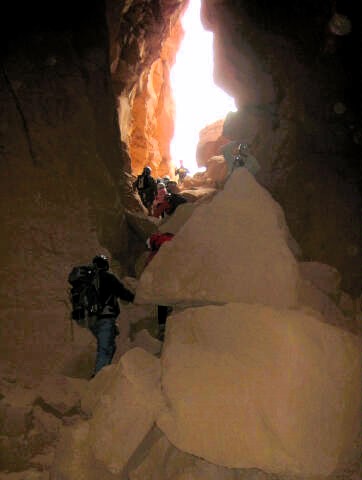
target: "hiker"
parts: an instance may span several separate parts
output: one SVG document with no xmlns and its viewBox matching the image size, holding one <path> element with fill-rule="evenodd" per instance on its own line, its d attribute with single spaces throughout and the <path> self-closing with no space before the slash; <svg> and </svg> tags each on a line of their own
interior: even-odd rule
<svg viewBox="0 0 362 480">
<path fill-rule="evenodd" d="M 168 194 L 165 184 L 161 182 L 157 184 L 157 194 L 153 202 L 152 209 L 152 213 L 155 218 L 164 217 L 164 214 L 165 210 L 169 205 L 166 198 L 167 198 Z"/>
<path fill-rule="evenodd" d="M 224 157 L 227 164 L 228 170 L 228 178 L 236 168 L 240 167 L 244 167 L 248 169 L 253 175 L 256 175 L 260 169 L 260 165 L 255 156 L 252 155 L 249 150 L 249 145 L 245 143 L 241 143 L 236 141 L 232 141 L 220 148 L 220 152 Z"/>
<path fill-rule="evenodd" d="M 117 299 L 118 298 L 127 302 L 133 302 L 134 298 L 134 294 L 130 291 L 120 282 L 116 276 L 109 272 L 109 261 L 105 255 L 98 255 L 93 258 L 92 263 L 97 267 L 99 274 L 99 294 L 100 304 L 104 307 L 97 315 L 96 321 L 89 328 L 97 340 L 97 353 L 93 377 L 105 366 L 111 364 L 116 348 L 115 338 L 119 333 L 116 323 L 120 310 Z"/>
<path fill-rule="evenodd" d="M 171 180 L 169 176 L 167 175 L 166 175 L 161 179 L 161 183 L 162 181 L 165 185 L 166 189 L 168 189 L 168 185 Z"/>
<path fill-rule="evenodd" d="M 187 203 L 187 199 L 182 194 L 178 193 L 173 193 L 172 191 L 167 197 L 168 206 L 165 210 L 166 215 L 172 215 L 178 206 L 182 204 Z"/>
<path fill-rule="evenodd" d="M 189 171 L 183 164 L 183 160 L 180 160 L 180 167 L 176 169 L 175 170 L 175 175 L 178 175 L 178 184 L 182 184 L 184 181 Z"/>
<path fill-rule="evenodd" d="M 156 232 L 150 236 L 147 240 L 146 244 L 150 252 L 150 253 L 146 261 L 146 266 L 147 266 L 159 250 L 163 243 L 171 241 L 174 236 L 174 234 L 167 232 L 164 233 L 160 232 Z M 157 305 L 158 332 L 158 338 L 160 341 L 164 341 L 165 328 L 166 322 L 168 316 L 172 311 L 172 307 L 163 305 Z"/>
<path fill-rule="evenodd" d="M 136 180 L 133 184 L 133 191 L 137 191 L 140 197 L 143 204 L 147 209 L 150 216 L 152 213 L 152 204 L 156 195 L 157 191 L 156 181 L 154 179 L 151 175 L 151 168 L 147 165 L 143 170 L 141 175 L 138 175 Z"/>
</svg>

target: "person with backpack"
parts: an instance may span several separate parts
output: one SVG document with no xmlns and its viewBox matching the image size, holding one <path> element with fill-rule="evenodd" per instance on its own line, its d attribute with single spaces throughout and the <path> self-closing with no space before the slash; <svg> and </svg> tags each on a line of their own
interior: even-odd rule
<svg viewBox="0 0 362 480">
<path fill-rule="evenodd" d="M 178 206 L 182 204 L 187 203 L 187 199 L 181 194 L 172 192 L 168 194 L 166 198 L 167 202 L 167 206 L 164 210 L 164 212 L 168 215 L 172 215 Z"/>
<path fill-rule="evenodd" d="M 140 197 L 143 204 L 147 209 L 150 216 L 152 213 L 152 205 L 154 200 L 157 193 L 157 183 L 151 175 L 151 168 L 147 165 L 143 170 L 141 175 L 138 175 L 136 180 L 133 184 L 133 191 L 137 191 Z"/>
<path fill-rule="evenodd" d="M 92 265 L 79 267 L 75 267 L 69 275 L 69 282 L 73 287 L 71 291 L 71 295 L 73 307 L 72 318 L 82 325 L 88 327 L 97 340 L 97 352 L 93 377 L 105 366 L 111 364 L 116 348 L 115 338 L 119 333 L 118 328 L 116 324 L 116 320 L 120 312 L 117 298 L 127 302 L 133 302 L 135 295 L 124 286 L 115 275 L 109 272 L 109 263 L 108 258 L 104 255 L 96 255 L 92 261 Z M 87 321 L 83 320 L 87 317 Z"/>
</svg>

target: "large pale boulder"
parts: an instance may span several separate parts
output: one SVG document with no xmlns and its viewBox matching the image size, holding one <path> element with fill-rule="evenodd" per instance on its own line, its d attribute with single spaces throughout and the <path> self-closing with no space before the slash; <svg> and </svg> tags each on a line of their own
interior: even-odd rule
<svg viewBox="0 0 362 480">
<path fill-rule="evenodd" d="M 129 475 L 130 480 L 228 480 L 239 480 L 240 478 L 236 471 L 231 469 L 209 463 L 199 458 L 179 450 L 170 443 L 164 435 L 152 445 L 147 455 L 143 460 Z"/>
<path fill-rule="evenodd" d="M 171 233 L 176 234 L 192 215 L 197 205 L 196 203 L 185 203 L 178 206 L 175 212 L 171 216 L 166 218 L 165 222 L 160 225 L 159 231 L 163 232 L 167 232 Z"/>
<path fill-rule="evenodd" d="M 314 310 L 316 315 L 318 313 L 322 316 L 321 320 L 328 323 L 350 331 L 353 333 L 358 333 L 358 322 L 354 315 L 345 315 L 339 306 L 334 302 L 332 298 L 319 288 L 313 283 L 302 278 L 298 285 L 298 301 L 300 306 L 309 308 Z"/>
<path fill-rule="evenodd" d="M 90 421 L 89 440 L 94 457 L 98 461 L 107 467 L 108 471 L 114 474 L 119 474 L 151 428 L 163 404 L 160 389 L 160 370 L 159 359 L 139 348 L 134 348 L 126 353 L 116 367 L 111 370 L 103 385 L 103 390 L 99 392 L 96 381 L 94 387 L 90 386 L 90 395 L 93 391 L 95 401 L 92 407 L 93 416 Z"/>
<path fill-rule="evenodd" d="M 303 278 L 314 284 L 314 285 L 325 293 L 331 295 L 337 295 L 340 290 L 341 277 L 338 271 L 335 267 L 318 262 L 313 262 L 300 262 L 299 267 L 300 273 Z"/>
<path fill-rule="evenodd" d="M 168 400 L 168 408 L 158 419 L 158 426 L 176 447 L 219 465 L 237 468 L 258 468 L 270 473 L 299 475 L 306 479 L 309 475 L 322 476 L 331 474 L 342 460 L 348 456 L 358 433 L 361 401 L 361 356 L 359 342 L 355 336 L 325 323 L 302 311 L 287 309 L 278 309 L 262 305 L 231 304 L 223 306 L 191 308 L 169 318 L 162 358 L 162 389 Z"/>
<path fill-rule="evenodd" d="M 295 306 L 298 271 L 295 259 L 287 245 L 286 239 L 288 235 L 282 210 L 267 191 L 257 183 L 253 176 L 243 167 L 234 172 L 222 191 L 217 194 L 209 203 L 198 206 L 184 226 L 180 229 L 174 239 L 163 246 L 141 276 L 136 293 L 136 303 L 174 304 L 181 303 L 197 304 L 217 302 L 240 302 L 261 303 L 284 307 Z"/>
</svg>

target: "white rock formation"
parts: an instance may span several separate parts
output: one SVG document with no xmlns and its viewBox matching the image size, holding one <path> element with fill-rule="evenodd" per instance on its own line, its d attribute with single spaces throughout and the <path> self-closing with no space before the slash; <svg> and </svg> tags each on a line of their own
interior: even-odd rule
<svg viewBox="0 0 362 480">
<path fill-rule="evenodd" d="M 331 266 L 318 262 L 300 262 L 299 265 L 300 274 L 304 279 L 309 281 L 325 293 L 331 295 L 338 295 L 341 281 L 341 277 L 337 269 Z"/>
<path fill-rule="evenodd" d="M 238 468 L 257 468 L 272 473 L 298 475 L 304 477 L 331 474 L 350 449 L 359 429 L 361 398 L 360 386 L 361 376 L 361 360 L 360 345 L 355 336 L 325 323 L 302 311 L 244 304 L 191 308 L 168 319 L 166 342 L 162 357 L 162 388 L 167 400 L 168 410 L 158 417 L 157 424 L 173 444 L 183 451 L 191 453 L 219 465 Z"/>
<path fill-rule="evenodd" d="M 191 216 L 196 208 L 197 208 L 198 204 L 197 202 L 193 203 L 187 203 L 179 205 L 174 213 L 170 216 L 165 218 L 165 220 L 161 223 L 159 227 L 159 231 L 164 232 L 168 232 L 176 234 L 180 229 L 188 220 Z"/>
<path fill-rule="evenodd" d="M 130 480 L 227 480 L 235 480 L 239 479 L 237 472 L 230 469 L 209 463 L 201 459 L 181 451 L 177 449 L 163 436 L 153 445 L 148 454 L 137 468 L 132 471 L 129 476 Z"/>
<path fill-rule="evenodd" d="M 347 330 L 353 333 L 358 333 L 358 327 L 356 317 L 345 315 L 339 306 L 333 301 L 331 297 L 322 290 L 315 286 L 315 284 L 307 280 L 301 279 L 298 285 L 298 303 L 303 308 L 308 308 L 315 311 L 315 315 L 321 314 L 321 320 L 332 325 L 334 325 Z"/>
<path fill-rule="evenodd" d="M 127 462 L 148 432 L 153 424 L 160 409 L 163 405 L 160 388 L 160 365 L 158 359 L 139 348 L 134 348 L 126 353 L 116 367 L 111 369 L 104 385 L 104 390 L 98 393 L 99 385 L 96 381 L 98 374 L 95 378 L 93 387 L 94 403 L 92 407 L 93 415 L 90 421 L 89 438 L 90 445 L 95 459 L 107 467 L 108 471 L 114 474 L 120 473 Z"/>
<path fill-rule="evenodd" d="M 182 303 L 195 304 L 235 302 L 260 303 L 283 307 L 295 306 L 298 271 L 295 259 L 287 245 L 288 230 L 285 223 L 283 213 L 279 205 L 244 167 L 236 170 L 226 184 L 225 189 L 217 194 L 208 204 L 200 205 L 172 241 L 162 246 L 160 250 L 141 276 L 136 293 L 136 302 L 141 303 L 175 304 Z"/>
</svg>

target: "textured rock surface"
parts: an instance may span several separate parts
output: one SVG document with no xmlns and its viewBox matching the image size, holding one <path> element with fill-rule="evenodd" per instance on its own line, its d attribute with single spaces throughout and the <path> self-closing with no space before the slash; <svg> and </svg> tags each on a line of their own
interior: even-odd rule
<svg viewBox="0 0 362 480">
<path fill-rule="evenodd" d="M 117 187 L 122 161 L 118 130 L 114 121 L 116 113 L 112 95 L 106 47 L 107 41 L 103 1 L 81 12 L 64 2 L 53 17 L 46 7 L 41 13 L 39 3 L 7 16 L 9 31 L 7 50 L 3 49 L 0 82 L 1 109 L 0 118 L 1 156 L 0 205 L 2 231 L 0 261 L 4 268 L 0 290 L 2 348 L 0 355 L 1 360 L 12 362 L 38 376 L 44 371 L 63 370 L 67 355 L 73 349 L 71 332 L 68 316 L 67 274 L 74 263 L 88 262 L 99 251 L 122 255 L 119 243 L 127 240 L 127 228 Z"/>
<path fill-rule="evenodd" d="M 318 262 L 300 262 L 299 266 L 300 274 L 304 279 L 309 281 L 325 293 L 336 296 L 340 293 L 340 286 L 341 280 L 339 272 L 334 268 L 328 265 L 322 264 Z"/>
<path fill-rule="evenodd" d="M 360 345 L 356 337 L 321 322 L 312 316 L 297 310 L 280 310 L 259 305 L 230 304 L 222 307 L 203 307 L 187 310 L 169 319 L 166 342 L 162 358 L 162 388 L 168 400 L 168 411 L 159 417 L 157 424 L 175 446 L 183 450 L 220 465 L 243 468 L 257 467 L 267 472 L 297 474 L 306 479 L 310 475 L 327 475 L 332 473 L 345 453 L 351 449 L 359 428 L 361 400 L 360 386 L 361 366 Z"/>
<path fill-rule="evenodd" d="M 224 145 L 229 142 L 229 139 L 223 136 L 223 132 L 224 120 L 220 120 L 210 125 L 209 125 L 200 131 L 199 136 L 199 141 L 197 146 L 196 155 L 197 162 L 199 166 L 206 166 L 208 159 L 216 155 L 220 155 L 220 148 Z"/>
<path fill-rule="evenodd" d="M 193 303 L 236 302 L 241 301 L 262 303 L 280 306 L 293 306 L 296 302 L 296 288 L 298 276 L 297 264 L 286 243 L 287 231 L 281 208 L 246 169 L 237 169 L 224 188 L 207 204 L 198 206 L 184 226 L 179 230 L 173 241 L 164 245 L 141 276 L 136 293 L 136 302 L 143 303 L 153 302 L 164 305 L 182 303 Z M 172 271 L 165 266 L 173 264 Z"/>
<path fill-rule="evenodd" d="M 211 464 L 201 459 L 176 449 L 167 439 L 164 435 L 153 445 L 148 454 L 141 464 L 130 473 L 130 480 L 158 480 L 156 479 L 173 480 L 237 480 L 237 473 L 229 469 L 216 465 Z"/>
<path fill-rule="evenodd" d="M 134 348 L 125 354 L 117 366 L 109 375 L 103 391 L 93 390 L 94 399 L 93 400 L 92 417 L 90 421 L 89 442 L 94 458 L 106 466 L 108 470 L 114 474 L 120 473 L 133 453 L 151 428 L 159 411 L 163 404 L 160 389 L 160 367 L 158 359 L 139 348 Z"/>
<path fill-rule="evenodd" d="M 169 144 L 173 135 L 174 121 L 174 108 L 169 76 L 183 32 L 178 18 L 185 2 L 177 0 L 155 3 L 132 1 L 124 3 L 113 0 L 108 0 L 107 5 L 108 21 L 110 32 L 110 49 L 112 78 L 114 91 L 118 101 L 118 112 L 121 135 L 129 150 L 134 171 L 139 174 L 145 165 L 151 165 L 156 177 L 170 172 L 170 155 Z"/>
<path fill-rule="evenodd" d="M 133 348 L 123 356 L 117 365 L 111 365 L 102 369 L 90 383 L 82 399 L 82 409 L 89 416 L 89 420 L 80 422 L 70 428 L 64 429 L 55 454 L 55 459 L 52 469 L 52 475 L 57 479 L 76 480 L 80 479 L 89 480 L 100 478 L 108 480 L 119 479 L 125 466 L 151 429 L 159 412 L 163 405 L 160 389 L 160 360 L 140 348 Z"/>
<path fill-rule="evenodd" d="M 257 177 L 282 205 L 293 235 L 301 246 L 306 259 L 311 259 L 335 266 L 342 275 L 342 288 L 355 295 L 359 295 L 362 275 L 361 264 L 361 183 L 360 179 L 361 129 L 362 124 L 360 95 L 361 75 L 355 60 L 361 54 L 361 18 L 357 13 L 356 2 L 328 1 L 316 4 L 312 2 L 296 3 L 274 2 L 270 4 L 250 0 L 217 2 L 205 0 L 203 4 L 203 21 L 206 27 L 214 31 L 215 68 L 214 75 L 216 82 L 235 98 L 240 111 L 228 127 L 232 139 L 251 141 L 253 152 L 262 167 Z M 352 31 L 346 38 L 330 34 L 327 27 L 335 8 L 354 20 Z M 334 104 L 342 101 L 345 108 L 341 114 Z"/>
</svg>

